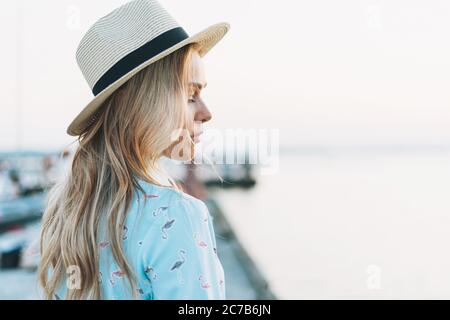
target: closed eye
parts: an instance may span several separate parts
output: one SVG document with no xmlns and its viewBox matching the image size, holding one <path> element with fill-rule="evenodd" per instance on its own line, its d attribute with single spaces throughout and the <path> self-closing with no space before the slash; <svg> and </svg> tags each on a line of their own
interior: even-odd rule
<svg viewBox="0 0 450 320">
<path fill-rule="evenodd" d="M 190 103 L 194 103 L 196 102 L 196 98 L 195 100 L 196 96 L 200 95 L 197 93 L 199 92 L 195 92 L 194 95 L 193 94 L 190 98 L 189 96 L 188 102 Z"/>
</svg>

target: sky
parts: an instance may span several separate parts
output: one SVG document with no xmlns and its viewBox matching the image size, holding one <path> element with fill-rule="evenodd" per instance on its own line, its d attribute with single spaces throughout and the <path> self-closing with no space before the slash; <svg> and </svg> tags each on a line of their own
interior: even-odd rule
<svg viewBox="0 0 450 320">
<path fill-rule="evenodd" d="M 284 148 L 297 148 L 321 145 L 367 145 L 402 144 L 450 145 L 450 43 L 447 38 L 450 27 L 450 2 L 442 0 L 344 0 L 340 1 L 326 0 L 304 1 L 280 0 L 213 1 L 209 0 L 160 0 L 162 4 L 191 35 L 217 22 L 226 21 L 231 24 L 231 32 L 204 58 L 208 85 L 202 94 L 214 116 L 207 128 L 280 129 L 280 145 Z M 92 94 L 75 61 L 75 50 L 85 31 L 98 19 L 126 1 L 112 0 L 44 0 L 38 1 L 18 0 L 3 3 L 0 18 L 3 42 L 0 58 L 0 150 L 32 149 L 41 150 L 60 149 L 76 140 L 66 134 L 66 128 L 79 111 L 92 99 Z"/>
</svg>

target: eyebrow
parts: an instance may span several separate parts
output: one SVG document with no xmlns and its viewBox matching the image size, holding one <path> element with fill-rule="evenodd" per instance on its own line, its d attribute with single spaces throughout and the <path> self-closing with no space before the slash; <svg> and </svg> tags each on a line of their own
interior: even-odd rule
<svg viewBox="0 0 450 320">
<path fill-rule="evenodd" d="M 199 90 L 203 90 L 201 89 L 206 88 L 207 84 L 208 83 L 201 84 L 203 83 L 196 82 L 192 82 L 189 84 L 199 89 Z"/>
</svg>

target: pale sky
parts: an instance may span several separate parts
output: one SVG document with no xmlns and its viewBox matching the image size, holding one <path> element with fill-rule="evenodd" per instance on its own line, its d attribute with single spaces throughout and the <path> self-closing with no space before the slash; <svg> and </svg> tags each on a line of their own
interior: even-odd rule
<svg viewBox="0 0 450 320">
<path fill-rule="evenodd" d="M 181 25 L 192 35 L 217 22 L 228 21 L 233 28 L 205 59 L 208 84 L 204 97 L 214 116 L 209 128 L 258 128 L 280 129 L 281 146 L 296 147 L 307 145 L 398 144 L 450 144 L 450 2 L 443 0 L 341 0 L 292 1 L 242 0 L 213 1 L 209 0 L 160 0 Z M 0 112 L 0 149 L 58 149 L 75 140 L 64 132 L 72 119 L 90 100 L 92 95 L 75 61 L 75 50 L 84 32 L 99 18 L 126 1 L 112 0 L 40 0 L 18 0 L 1 3 L 0 26 L 2 30 Z M 19 26 L 17 16 L 19 3 L 22 3 L 22 41 L 18 44 Z M 22 106 L 21 121 L 18 121 L 18 105 Z M 17 69 L 21 85 L 17 89 Z"/>
</svg>

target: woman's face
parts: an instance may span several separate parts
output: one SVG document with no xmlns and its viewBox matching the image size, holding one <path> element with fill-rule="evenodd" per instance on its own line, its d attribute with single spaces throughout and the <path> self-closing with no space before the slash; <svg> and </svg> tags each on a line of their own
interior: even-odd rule
<svg viewBox="0 0 450 320">
<path fill-rule="evenodd" d="M 203 62 L 198 52 L 194 52 L 192 59 L 192 77 L 189 85 L 188 111 L 190 119 L 188 129 L 191 136 L 195 142 L 199 142 L 199 137 L 202 132 L 202 124 L 210 120 L 212 116 L 209 110 L 202 99 L 201 94 L 202 91 L 207 85 Z"/>
<path fill-rule="evenodd" d="M 203 62 L 198 52 L 194 52 L 192 56 L 191 67 L 191 78 L 189 82 L 189 90 L 187 103 L 188 107 L 187 113 L 188 119 L 186 126 L 188 132 L 194 143 L 199 143 L 199 138 L 203 131 L 202 125 L 211 119 L 212 117 L 211 113 L 202 99 L 201 95 L 202 91 L 207 85 Z M 171 158 L 181 160 L 189 160 L 193 158 L 195 146 L 188 143 L 186 136 L 182 136 L 179 141 L 176 142 L 166 150 L 165 155 Z M 180 150 L 181 149 L 185 150 L 181 152 L 184 155 L 180 155 Z M 188 148 L 187 150 L 182 148 Z"/>
</svg>

